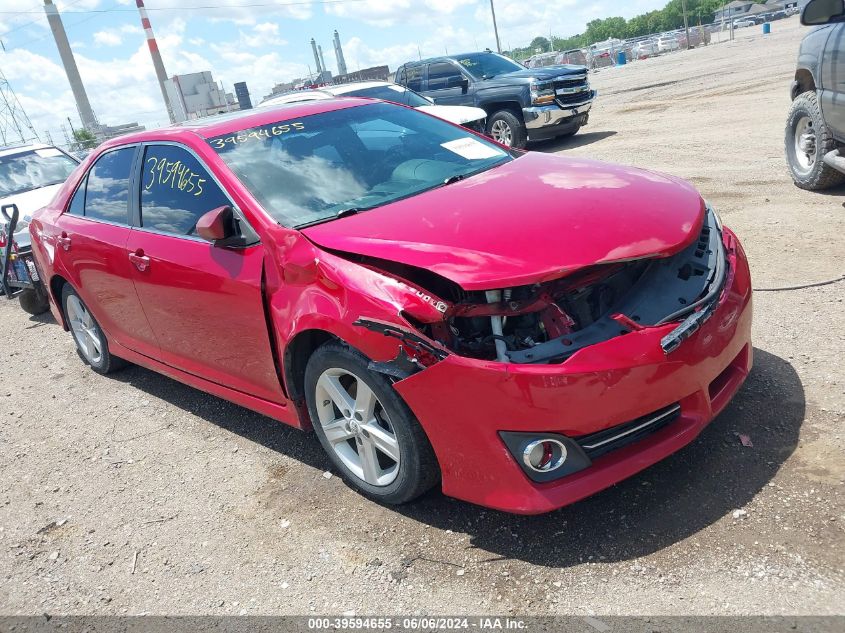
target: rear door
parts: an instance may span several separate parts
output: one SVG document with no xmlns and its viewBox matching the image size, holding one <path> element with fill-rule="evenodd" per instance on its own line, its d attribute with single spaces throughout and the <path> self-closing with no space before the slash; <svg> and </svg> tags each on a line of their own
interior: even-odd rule
<svg viewBox="0 0 845 633">
<path fill-rule="evenodd" d="M 144 145 L 134 196 L 137 202 L 134 223 L 126 248 L 133 261 L 131 273 L 143 308 L 160 344 L 162 362 L 219 384 L 274 402 L 282 402 L 283 398 L 273 359 L 262 297 L 264 247 L 258 242 L 243 248 L 225 248 L 216 246 L 196 236 L 195 227 L 198 219 L 207 212 L 224 205 L 236 207 L 201 161 L 183 145 L 161 143 Z"/>
<path fill-rule="evenodd" d="M 823 54 L 821 74 L 822 80 L 822 88 L 820 92 L 821 106 L 826 123 L 839 141 L 845 139 L 845 22 L 834 26 L 832 31 L 828 38 Z"/>
<path fill-rule="evenodd" d="M 127 146 L 108 151 L 98 158 L 78 187 L 67 209 L 56 222 L 56 235 L 49 236 L 55 245 L 56 260 L 61 262 L 69 275 L 71 283 L 108 336 L 121 345 L 148 356 L 158 356 L 158 344 L 141 307 L 131 277 L 130 265 L 126 252 L 126 245 L 130 234 L 129 193 L 132 184 L 133 164 L 139 146 Z M 110 350 L 118 355 L 120 350 Z"/>
</svg>

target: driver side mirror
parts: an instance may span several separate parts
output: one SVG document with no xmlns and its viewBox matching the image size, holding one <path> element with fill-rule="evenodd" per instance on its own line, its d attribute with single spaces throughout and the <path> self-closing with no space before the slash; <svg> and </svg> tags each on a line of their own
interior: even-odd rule
<svg viewBox="0 0 845 633">
<path fill-rule="evenodd" d="M 223 247 L 230 246 L 236 246 L 235 242 L 241 237 L 232 207 L 225 205 L 207 212 L 198 219 L 196 226 L 196 232 L 199 237 L 210 242 L 214 245 Z"/>
<path fill-rule="evenodd" d="M 809 26 L 823 25 L 829 23 L 845 21 L 845 0 L 810 0 L 804 7 L 801 12 L 801 24 Z"/>
<path fill-rule="evenodd" d="M 459 87 L 462 89 L 462 93 L 467 93 L 469 85 L 469 81 L 466 77 L 460 76 L 451 76 L 447 78 L 446 87 L 449 88 Z"/>
</svg>

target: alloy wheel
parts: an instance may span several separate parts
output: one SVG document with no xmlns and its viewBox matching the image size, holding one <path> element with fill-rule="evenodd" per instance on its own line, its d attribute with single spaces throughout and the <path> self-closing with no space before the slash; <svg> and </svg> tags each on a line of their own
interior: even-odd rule
<svg viewBox="0 0 845 633">
<path fill-rule="evenodd" d="M 817 141 L 816 132 L 811 118 L 805 116 L 800 118 L 795 127 L 794 137 L 795 147 L 795 157 L 797 166 L 802 173 L 807 173 L 814 167 L 817 157 Z"/>
<path fill-rule="evenodd" d="M 88 310 L 77 296 L 71 294 L 67 299 L 67 316 L 77 344 L 78 348 L 89 364 L 96 365 L 103 360 L 103 346 L 100 332 Z"/>
<path fill-rule="evenodd" d="M 317 381 L 315 398 L 320 425 L 332 449 L 350 473 L 372 486 L 384 487 L 389 485 L 398 477 L 400 460 L 399 442 L 385 409 L 369 385 L 360 377 L 344 369 L 332 368 L 323 372 Z"/>
<path fill-rule="evenodd" d="M 509 147 L 511 147 L 513 143 L 513 132 L 509 124 L 502 120 L 496 120 L 491 127 L 491 133 L 493 138 L 498 142 Z"/>
</svg>

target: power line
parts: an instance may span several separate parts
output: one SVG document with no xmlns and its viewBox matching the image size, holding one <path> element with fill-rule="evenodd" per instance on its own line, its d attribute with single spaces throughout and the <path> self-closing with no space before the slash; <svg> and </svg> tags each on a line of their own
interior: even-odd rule
<svg viewBox="0 0 845 633">
<path fill-rule="evenodd" d="M 210 4 L 204 5 L 169 7 L 148 7 L 146 11 L 183 11 L 206 10 L 228 10 L 248 8 L 260 8 L 273 7 L 281 9 L 293 6 L 300 6 L 316 4 L 321 5 L 327 5 L 342 4 L 368 1 L 366 0 L 301 0 L 289 2 L 262 2 L 237 5 L 214 5 Z M 134 13 L 136 9 L 110 8 L 112 9 L 91 9 L 74 11 L 74 13 Z M 0 15 L 24 15 L 41 13 L 38 11 L 0 11 Z"/>
<path fill-rule="evenodd" d="M 10 34 L 27 27 L 39 23 L 40 19 L 35 19 L 24 23 L 0 34 L 0 38 L 6 37 Z M 22 14 L 44 14 L 43 7 L 39 10 L 36 11 L 18 12 Z M 63 6 L 63 9 L 75 5 L 83 0 L 74 0 Z M 1 13 L 17 13 L 15 12 L 0 12 Z"/>
</svg>

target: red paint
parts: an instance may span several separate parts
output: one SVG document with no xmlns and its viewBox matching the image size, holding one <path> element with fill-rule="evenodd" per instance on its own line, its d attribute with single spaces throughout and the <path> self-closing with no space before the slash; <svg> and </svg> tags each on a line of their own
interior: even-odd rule
<svg viewBox="0 0 845 633">
<path fill-rule="evenodd" d="M 703 218 L 701 199 L 691 186 L 669 177 L 598 163 L 530 154 L 484 174 L 389 206 L 298 232 L 274 224 L 203 139 L 250 127 L 362 103 L 343 99 L 248 112 L 232 120 L 201 122 L 115 139 L 93 153 L 31 224 L 34 252 L 48 280 L 63 278 L 77 290 L 105 331 L 112 351 L 131 361 L 300 428 L 311 425 L 298 403 L 292 401 L 290 375 L 280 384 L 271 347 L 282 361 L 291 341 L 303 331 L 321 330 L 347 342 L 375 361 L 394 359 L 399 341 L 352 324 L 362 316 L 414 331 L 401 315 L 403 311 L 424 322 L 438 322 L 438 310 L 408 284 L 326 250 L 350 251 L 429 268 L 469 289 L 497 288 L 551 278 L 593 263 L 678 252 L 697 235 Z M 438 456 L 446 494 L 487 506 L 520 513 L 545 512 L 587 496 L 633 474 L 689 443 L 728 402 L 751 369 L 751 287 L 746 258 L 734 235 L 724 231 L 733 270 L 714 316 L 667 358 L 659 341 L 674 325 L 645 328 L 584 349 L 559 365 L 514 365 L 450 356 L 394 385 L 420 421 Z M 185 144 L 213 171 L 260 238 L 260 243 L 245 249 L 225 249 L 197 239 L 175 237 L 97 222 L 63 213 L 79 180 L 103 150 L 126 143 L 163 140 Z M 549 431 L 579 436 L 626 422 L 680 400 L 682 418 L 641 442 L 600 457 L 590 468 L 549 484 L 531 483 L 498 436 L 499 431 Z M 64 324 L 57 297 L 51 296 L 53 314 Z M 565 333 L 572 324 L 562 320 L 548 326 Z"/>
<path fill-rule="evenodd" d="M 597 263 L 639 258 L 651 255 L 672 255 L 688 245 L 698 233 L 705 213 L 701 198 L 692 186 L 664 175 L 587 160 L 564 158 L 531 152 L 519 159 L 469 179 L 362 214 L 304 229 L 304 233 L 319 245 L 336 250 L 367 255 L 429 269 L 469 290 L 493 289 L 554 279 L 566 272 Z"/>
</svg>

